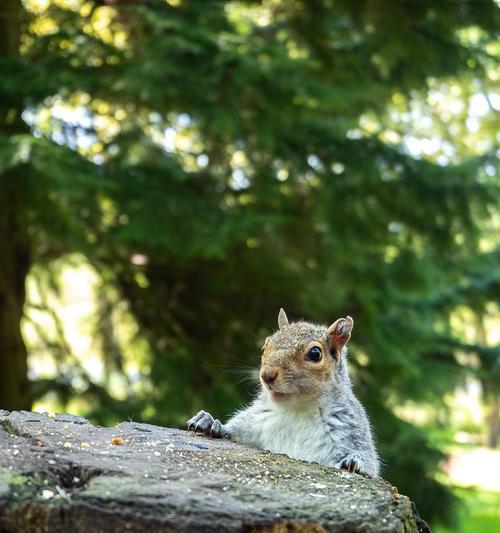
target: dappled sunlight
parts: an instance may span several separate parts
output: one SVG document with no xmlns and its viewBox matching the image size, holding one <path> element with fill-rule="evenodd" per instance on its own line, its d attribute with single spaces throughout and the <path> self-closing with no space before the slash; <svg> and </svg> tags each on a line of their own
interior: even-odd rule
<svg viewBox="0 0 500 533">
<path fill-rule="evenodd" d="M 459 485 L 467 487 L 472 486 L 479 487 L 486 490 L 497 491 L 500 493 L 500 450 L 495 450 L 479 447 L 475 447 L 471 449 L 465 447 L 460 449 L 459 447 L 450 449 L 450 458 L 442 468 L 449 477 L 451 483 L 455 485 Z"/>
<path fill-rule="evenodd" d="M 36 271 L 27 279 L 27 296 L 26 317 L 23 323 L 23 332 L 30 354 L 29 366 L 31 380 L 59 380 L 64 374 L 71 377 L 70 385 L 75 391 L 79 391 L 84 396 L 71 399 L 69 406 L 64 406 L 54 394 L 48 393 L 36 401 L 33 408 L 38 411 L 49 412 L 64 410 L 84 414 L 90 407 L 85 395 L 93 384 L 104 386 L 109 394 L 117 400 L 126 400 L 130 394 L 144 392 L 148 387 L 147 380 L 149 355 L 147 345 L 143 340 L 137 338 L 137 326 L 124 303 L 117 300 L 112 290 L 108 289 L 105 297 L 103 293 L 103 281 L 95 269 L 82 257 L 74 256 L 58 262 L 51 274 L 58 276 L 52 280 Z M 98 328 L 113 328 L 116 344 L 103 343 Z M 101 316 L 103 304 L 110 306 L 104 309 L 105 316 Z M 132 261 L 138 261 L 138 257 L 132 257 Z"/>
</svg>

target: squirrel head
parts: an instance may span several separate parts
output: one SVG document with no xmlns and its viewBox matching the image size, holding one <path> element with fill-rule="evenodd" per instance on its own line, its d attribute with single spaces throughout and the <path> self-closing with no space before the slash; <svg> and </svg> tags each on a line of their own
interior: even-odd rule
<svg viewBox="0 0 500 533">
<path fill-rule="evenodd" d="M 341 362 L 342 352 L 350 337 L 353 326 L 353 319 L 349 316 L 337 320 L 328 327 L 302 322 L 289 323 L 285 311 L 281 308 L 278 317 L 279 330 L 267 338 L 262 349 L 262 357 L 260 373 L 260 380 L 263 388 L 275 402 L 283 403 L 294 399 L 299 400 L 318 397 L 333 380 L 335 367 Z"/>
</svg>

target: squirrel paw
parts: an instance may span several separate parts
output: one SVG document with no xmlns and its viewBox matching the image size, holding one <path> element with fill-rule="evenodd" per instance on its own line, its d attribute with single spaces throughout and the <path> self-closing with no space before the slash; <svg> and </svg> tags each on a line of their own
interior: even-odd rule
<svg viewBox="0 0 500 533">
<path fill-rule="evenodd" d="M 344 458 L 334 466 L 341 469 L 346 470 L 352 473 L 364 473 L 361 462 L 357 456 L 352 453 Z"/>
<path fill-rule="evenodd" d="M 228 433 L 224 429 L 221 423 L 218 419 L 214 419 L 211 414 L 201 410 L 187 422 L 187 429 L 196 433 L 199 431 L 213 438 L 220 438 L 225 437 Z"/>
</svg>

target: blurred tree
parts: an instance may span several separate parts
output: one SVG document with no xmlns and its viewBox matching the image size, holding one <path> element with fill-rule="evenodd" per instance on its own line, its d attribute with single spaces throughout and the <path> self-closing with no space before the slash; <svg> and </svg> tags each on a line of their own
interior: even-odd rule
<svg viewBox="0 0 500 533">
<path fill-rule="evenodd" d="M 0 139 L 2 151 L 2 163 L 0 207 L 0 236 L 2 244 L 0 258 L 0 403 L 4 408 L 28 408 L 32 405 L 27 373 L 27 355 L 20 328 L 25 296 L 25 281 L 32 262 L 32 253 L 29 235 L 29 226 L 23 208 L 22 185 L 26 172 L 26 155 L 21 153 L 16 153 L 10 140 L 30 131 L 20 117 L 25 104 L 23 97 L 13 91 L 5 92 L 0 101 Z M 6 65 L 13 65 L 19 63 L 21 5 L 16 1 L 8 0 L 2 7 L 0 14 L 0 54 Z"/>
<path fill-rule="evenodd" d="M 458 344 L 448 321 L 454 306 L 468 302 L 465 288 L 488 299 L 498 294 L 499 266 L 483 270 L 486 259 L 478 244 L 498 198 L 498 183 L 489 148 L 467 159 L 439 163 L 409 155 L 396 132 L 387 130 L 393 105 L 429 91 L 433 80 L 469 77 L 485 82 L 499 23 L 496 2 L 329 1 L 325 0 L 212 2 L 171 0 L 51 2 L 46 10 L 27 0 L 22 23 L 15 25 L 20 2 L 8 0 L 2 30 L 0 164 L 2 244 L 19 247 L 23 261 L 7 250 L 0 258 L 0 319 L 6 339 L 15 338 L 15 349 L 0 344 L 1 380 L 14 379 L 18 385 L 0 398 L 4 408 L 28 406 L 25 375 L 26 355 L 19 333 L 25 275 L 32 264 L 48 266 L 53 259 L 76 251 L 84 255 L 103 279 L 97 324 L 109 373 L 120 371 L 122 356 L 109 317 L 109 287 L 117 289 L 137 321 L 151 351 L 150 390 L 120 403 L 89 375 L 77 374 L 88 385 L 81 395 L 93 398 L 89 415 L 104 422 L 133 411 L 162 424 L 180 424 L 201 405 L 224 417 L 243 400 L 243 390 L 221 372 L 236 360 L 257 366 L 259 342 L 274 324 L 277 309 L 283 304 L 291 318 L 302 316 L 325 323 L 349 312 L 356 320 L 351 359 L 358 390 L 371 413 L 387 466 L 384 474 L 415 499 L 424 516 L 446 518 L 452 497 L 434 478 L 442 453 L 430 447 L 423 432 L 395 416 L 394 409 L 407 401 L 439 402 L 464 371 L 454 356 Z M 63 396 L 72 393 L 72 381 L 65 376 L 57 383 L 37 383 L 36 395 L 53 387 Z M 16 288 L 15 311 L 7 310 L 1 287 Z M 71 358 L 63 335 L 59 335 L 58 354 Z M 21 41 L 5 36 L 20 29 Z M 478 32 L 478 40 L 467 39 L 468 31 Z M 474 275 L 481 270 L 481 285 L 474 284 Z"/>
<path fill-rule="evenodd" d="M 22 117 L 30 102 L 37 102 L 61 88 L 60 80 L 51 86 L 48 70 L 36 67 L 36 63 L 20 54 L 22 40 L 27 40 L 26 26 L 22 24 L 21 3 L 17 0 L 7 0 L 2 6 L 0 13 L 0 69 L 2 73 L 0 88 L 0 300 L 0 406 L 7 409 L 27 409 L 31 407 L 32 398 L 27 375 L 27 354 L 20 330 L 20 322 L 23 315 L 26 276 L 35 262 L 45 262 L 74 250 L 85 251 L 96 227 L 96 203 L 93 195 L 101 185 L 94 165 L 73 151 L 32 133 Z"/>
<path fill-rule="evenodd" d="M 29 269 L 31 252 L 26 224 L 18 210 L 20 202 L 20 192 L 14 181 L 16 177 L 11 169 L 3 172 L 2 179 L 2 194 L 0 198 L 0 236 L 1 242 L 0 265 L 0 404 L 8 409 L 13 407 L 28 408 L 31 404 L 27 375 L 26 349 L 20 331 L 20 323 L 23 311 L 25 292 L 25 279 Z M 15 61 L 19 53 L 19 23 L 20 5 L 10 0 L 5 3 L 0 14 L 0 54 L 8 61 Z M 19 133 L 27 130 L 20 117 L 19 99 L 14 95 L 10 95 L 10 101 L 5 106 L 3 98 L 0 119 L 0 130 L 3 140 L 6 135 Z"/>
<path fill-rule="evenodd" d="M 499 356 L 497 350 L 488 350 L 484 348 L 487 346 L 487 336 L 484 321 L 484 311 L 476 314 L 477 322 L 476 331 L 477 329 L 478 344 L 482 349 L 477 350 L 480 366 L 480 377 L 482 385 L 485 402 L 488 408 L 488 428 L 487 443 L 489 447 L 494 448 L 498 447 L 499 429 L 500 395 L 499 374 Z"/>
</svg>

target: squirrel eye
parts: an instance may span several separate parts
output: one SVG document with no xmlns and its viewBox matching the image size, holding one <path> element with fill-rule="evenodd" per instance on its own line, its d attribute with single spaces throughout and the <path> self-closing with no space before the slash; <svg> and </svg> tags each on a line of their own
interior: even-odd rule
<svg viewBox="0 0 500 533">
<path fill-rule="evenodd" d="M 305 359 L 313 362 L 317 362 L 321 361 L 322 357 L 321 349 L 319 347 L 315 346 L 314 345 L 307 353 Z"/>
</svg>

